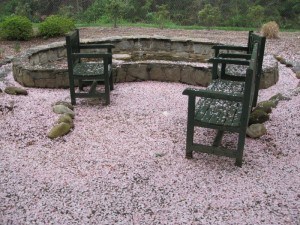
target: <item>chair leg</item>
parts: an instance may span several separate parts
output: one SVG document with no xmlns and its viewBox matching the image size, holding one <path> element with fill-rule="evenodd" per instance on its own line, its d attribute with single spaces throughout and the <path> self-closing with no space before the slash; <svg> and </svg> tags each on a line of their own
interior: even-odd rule
<svg viewBox="0 0 300 225">
<path fill-rule="evenodd" d="M 256 107 L 258 98 L 258 89 L 259 89 L 256 85 L 255 89 L 253 99 L 252 107 Z"/>
<path fill-rule="evenodd" d="M 224 132 L 225 131 L 219 130 L 218 129 L 217 134 L 214 140 L 213 145 L 213 146 L 217 147 L 220 146 Z"/>
<path fill-rule="evenodd" d="M 109 80 L 110 86 L 110 90 L 114 90 L 113 76 L 111 72 L 111 74 Z"/>
<path fill-rule="evenodd" d="M 69 86 L 70 90 L 71 104 L 74 105 L 76 105 L 75 90 L 74 84 L 74 80 L 70 80 L 69 84 L 70 88 Z"/>
<path fill-rule="evenodd" d="M 243 153 L 245 141 L 246 134 L 245 132 L 241 132 L 238 137 L 238 140 L 237 153 L 235 165 L 239 167 L 242 167 L 242 163 Z"/>
<path fill-rule="evenodd" d="M 82 91 L 83 91 L 83 81 L 82 80 L 78 80 L 79 90 Z"/>
<path fill-rule="evenodd" d="M 187 125 L 187 129 L 186 146 L 186 158 L 189 159 L 193 158 L 193 150 L 192 150 L 194 135 L 194 124 L 195 106 L 195 96 L 189 96 L 188 105 L 188 112 Z"/>
<path fill-rule="evenodd" d="M 194 127 L 192 126 L 188 126 L 187 134 L 186 143 L 186 156 L 184 156 L 188 159 L 192 159 L 193 157 L 193 152 L 192 148 L 194 135 Z"/>
<path fill-rule="evenodd" d="M 188 159 L 192 159 L 193 157 L 193 150 L 192 150 L 194 135 L 194 121 L 188 119 L 187 131 L 186 144 L 186 158 Z"/>
<path fill-rule="evenodd" d="M 109 105 L 110 103 L 110 89 L 109 80 L 107 79 L 105 79 L 104 83 L 105 81 L 105 93 L 106 105 Z"/>
</svg>

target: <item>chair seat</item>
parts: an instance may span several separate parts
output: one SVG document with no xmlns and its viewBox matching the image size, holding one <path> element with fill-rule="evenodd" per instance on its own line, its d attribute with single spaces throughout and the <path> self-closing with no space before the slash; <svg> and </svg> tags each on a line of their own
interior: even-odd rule
<svg viewBox="0 0 300 225">
<path fill-rule="evenodd" d="M 242 112 L 242 104 L 240 103 L 235 102 L 231 101 L 214 99 L 208 98 L 206 98 L 199 101 L 196 107 L 198 109 L 195 113 L 195 120 L 201 122 L 202 126 L 206 127 L 205 124 L 211 124 L 223 127 L 226 126 L 235 127 L 239 127 L 240 125 L 240 120 Z M 211 126 L 206 126 L 209 127 Z"/>
<path fill-rule="evenodd" d="M 212 124 L 220 126 L 227 126 L 236 127 L 240 126 L 240 119 L 242 111 L 242 104 L 239 102 L 224 100 L 208 98 L 201 98 L 197 104 L 198 109 L 195 113 L 195 120 L 203 124 L 201 125 L 208 124 Z M 217 91 L 221 93 L 231 93 L 232 95 L 236 95 L 244 92 L 245 82 L 231 81 L 227 80 L 223 80 L 217 79 L 219 80 L 213 80 L 207 88 L 209 90 Z"/>
</svg>

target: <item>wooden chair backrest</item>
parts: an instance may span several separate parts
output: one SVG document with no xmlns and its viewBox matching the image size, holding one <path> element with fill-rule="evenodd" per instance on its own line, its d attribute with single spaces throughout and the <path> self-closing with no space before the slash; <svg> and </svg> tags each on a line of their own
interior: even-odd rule
<svg viewBox="0 0 300 225">
<path fill-rule="evenodd" d="M 247 126 L 250 112 L 251 112 L 253 100 L 255 95 L 255 87 L 256 77 L 258 66 L 258 44 L 256 43 L 255 42 L 251 56 L 250 64 L 246 72 L 246 78 L 245 83 L 244 96 L 242 114 L 245 118 L 242 118 L 242 123 L 241 121 L 243 127 Z"/>
<path fill-rule="evenodd" d="M 252 50 L 250 46 L 251 46 L 252 39 L 252 35 L 254 31 L 249 31 L 248 36 L 248 44 L 247 42 L 248 52 L 246 53 L 251 54 L 251 50 Z"/>
<path fill-rule="evenodd" d="M 77 28 L 76 30 L 70 33 L 66 36 L 66 42 L 67 54 L 68 62 L 69 64 L 73 64 L 79 60 L 73 57 L 72 56 L 73 53 L 80 53 L 80 44 L 79 35 L 79 31 Z"/>
<path fill-rule="evenodd" d="M 257 71 L 257 76 L 260 76 L 262 71 L 262 67 L 264 55 L 265 47 L 266 38 L 253 33 L 252 32 L 251 37 L 249 49 L 250 49 L 250 54 L 252 53 L 255 43 L 259 44 L 258 45 L 257 50 L 258 57 L 257 62 L 258 60 Z"/>
</svg>

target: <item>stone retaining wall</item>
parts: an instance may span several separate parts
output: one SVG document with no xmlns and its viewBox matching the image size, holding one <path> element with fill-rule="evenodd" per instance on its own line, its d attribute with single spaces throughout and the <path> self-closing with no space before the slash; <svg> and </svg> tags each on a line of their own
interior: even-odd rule
<svg viewBox="0 0 300 225">
<path fill-rule="evenodd" d="M 196 85 L 207 86 L 211 79 L 211 65 L 203 62 L 212 57 L 214 52 L 211 47 L 217 43 L 206 43 L 195 40 L 177 39 L 173 39 L 155 36 L 140 36 L 138 37 L 112 37 L 104 39 L 83 40 L 83 42 L 90 43 L 113 43 L 115 47 L 113 51 L 115 57 L 114 62 L 113 75 L 116 82 L 123 82 L 149 80 L 181 82 Z M 13 60 L 13 74 L 15 80 L 24 86 L 29 87 L 52 88 L 67 88 L 69 84 L 67 69 L 65 42 L 58 42 L 47 45 L 44 45 L 29 49 L 18 58 Z M 276 59 L 270 58 L 268 63 L 264 63 L 263 70 L 263 76 L 261 82 L 261 88 L 266 88 L 276 83 L 278 79 L 278 67 Z"/>
<path fill-rule="evenodd" d="M 186 83 L 194 85 L 207 86 L 211 79 L 211 69 L 208 64 L 200 63 L 183 63 L 163 61 L 140 61 L 142 62 L 128 63 L 123 63 L 119 65 L 115 68 L 114 73 L 116 78 L 116 82 L 127 82 L 136 81 L 153 80 L 160 81 L 179 82 Z"/>
</svg>

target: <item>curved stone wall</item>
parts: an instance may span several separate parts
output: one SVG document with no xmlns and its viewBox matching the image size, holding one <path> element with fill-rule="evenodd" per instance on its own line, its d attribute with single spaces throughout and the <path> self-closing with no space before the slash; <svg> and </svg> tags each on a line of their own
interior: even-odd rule
<svg viewBox="0 0 300 225">
<path fill-rule="evenodd" d="M 174 39 L 156 36 L 140 36 L 136 37 L 112 37 L 103 39 L 81 40 L 86 43 L 112 43 L 116 46 L 113 50 L 114 56 L 114 62 L 113 75 L 116 82 L 123 82 L 149 80 L 180 82 L 196 85 L 207 86 L 211 79 L 211 65 L 204 62 L 213 56 L 213 50 L 210 48 L 217 43 L 200 42 L 196 40 Z M 54 88 L 68 88 L 68 82 L 65 42 L 57 42 L 48 45 L 44 45 L 29 49 L 18 58 L 13 60 L 13 71 L 14 79 L 24 86 L 29 87 Z M 261 83 L 261 88 L 266 88 L 276 83 L 278 79 L 278 67 L 276 59 L 270 63 L 263 66 L 264 74 Z"/>
</svg>

